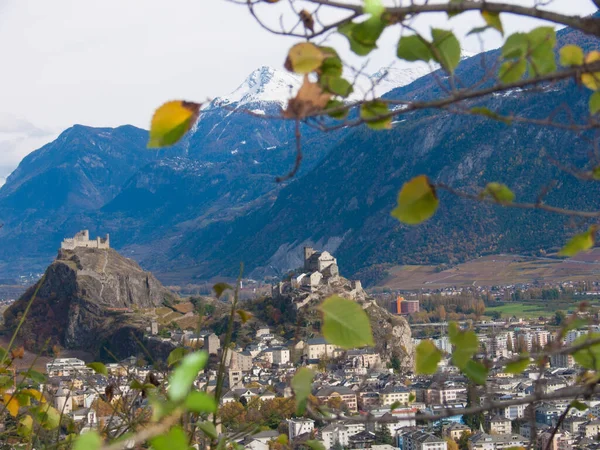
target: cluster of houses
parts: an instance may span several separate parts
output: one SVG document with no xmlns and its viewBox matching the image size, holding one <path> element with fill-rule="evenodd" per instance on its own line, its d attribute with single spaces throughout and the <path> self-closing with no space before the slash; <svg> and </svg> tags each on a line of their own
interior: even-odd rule
<svg viewBox="0 0 600 450">
<path fill-rule="evenodd" d="M 211 354 L 222 356 L 225 351 L 226 370 L 225 389 L 220 400 L 221 406 L 235 402 L 247 405 L 254 399 L 265 401 L 294 396 L 289 383 L 299 366 L 313 367 L 315 374 L 310 394 L 320 403 L 336 412 L 327 420 L 291 416 L 275 430 L 243 435 L 227 429 L 218 430 L 233 437 L 240 445 L 252 450 L 272 450 L 273 444 L 284 431 L 292 448 L 305 448 L 308 440 L 320 440 L 326 449 L 423 450 L 446 450 L 455 443 L 463 450 L 500 450 L 523 447 L 543 450 L 600 449 L 600 398 L 593 395 L 579 400 L 586 408 L 569 407 L 570 398 L 519 405 L 519 400 L 537 392 L 556 393 L 579 382 L 581 370 L 570 357 L 551 357 L 546 367 L 531 366 L 518 375 L 506 373 L 500 367 L 490 369 L 486 387 L 475 387 L 451 364 L 452 346 L 443 333 L 433 341 L 444 353 L 437 372 L 433 377 L 397 372 L 372 348 L 343 350 L 318 337 L 298 342 L 286 342 L 267 327 L 258 327 L 251 344 L 243 348 L 223 348 L 217 335 L 209 331 L 197 333 L 180 332 L 174 337 L 184 345 L 203 348 Z M 85 430 L 108 424 L 115 428 L 126 427 L 117 416 L 98 410 L 97 401 L 114 402 L 123 399 L 143 409 L 147 402 L 131 384 L 132 377 L 143 382 L 153 377 L 160 382 L 162 376 L 133 358 L 106 365 L 108 377 L 98 375 L 81 360 L 74 358 L 57 358 L 47 364 L 48 383 L 42 388 L 49 393 L 56 408 Z M 553 339 L 553 333 L 525 321 L 499 329 L 482 324 L 475 325 L 482 351 L 476 357 L 485 357 L 499 363 L 523 351 L 533 351 L 544 346 Z M 195 387 L 212 392 L 216 387 L 216 371 L 214 367 L 198 376 Z M 468 406 L 491 404 L 507 404 L 489 409 L 475 418 L 463 413 Z M 571 344 L 590 330 L 570 330 L 561 337 L 565 344 Z"/>
</svg>

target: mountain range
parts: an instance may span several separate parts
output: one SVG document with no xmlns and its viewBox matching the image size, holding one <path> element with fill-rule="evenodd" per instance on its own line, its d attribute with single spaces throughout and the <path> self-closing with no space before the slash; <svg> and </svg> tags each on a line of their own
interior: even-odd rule
<svg viewBox="0 0 600 450">
<path fill-rule="evenodd" d="M 441 206 L 437 214 L 422 226 L 404 226 L 389 216 L 402 183 L 423 172 L 434 180 L 473 192 L 490 181 L 504 182 L 514 190 L 519 200 L 532 202 L 549 183 L 554 183 L 544 200 L 553 205 L 575 208 L 597 208 L 598 187 L 593 183 L 584 183 L 556 168 L 552 160 L 582 168 L 589 160 L 591 134 L 581 136 L 567 130 L 514 123 L 510 126 L 486 118 L 441 111 L 421 111 L 396 119 L 390 131 L 372 131 L 365 127 L 344 128 L 326 134 L 304 125 L 301 130 L 304 159 L 300 171 L 291 181 L 276 183 L 275 178 L 290 171 L 296 157 L 293 124 L 265 116 L 276 115 L 300 83 L 294 76 L 264 66 L 255 71 L 231 95 L 216 99 L 204 109 L 194 129 L 177 145 L 160 151 L 146 150 L 147 131 L 132 127 L 94 128 L 77 125 L 63 132 L 57 139 L 27 156 L 0 189 L 0 271 L 5 277 L 46 267 L 64 237 L 86 228 L 92 235 L 110 233 L 112 245 L 171 285 L 236 274 L 241 260 L 250 276 L 279 275 L 300 265 L 302 246 L 309 245 L 335 252 L 342 270 L 374 281 L 386 264 L 455 262 L 486 253 L 547 251 L 557 247 L 571 234 L 586 225 L 542 212 L 491 207 L 440 193 Z M 589 92 L 571 81 L 524 92 L 514 90 L 470 103 L 506 113 L 517 111 L 524 117 L 563 120 L 586 115 Z M 393 80 L 395 88 L 384 95 L 391 98 L 431 99 L 443 93 L 448 81 L 440 72 L 395 69 L 378 72 L 388 74 L 377 86 Z M 465 87 L 476 83 L 485 75 L 483 61 L 498 58 L 497 50 L 463 59 L 456 72 Z M 569 29 L 558 31 L 558 46 L 575 42 L 589 50 L 596 42 Z M 570 114 L 558 105 L 569 104 Z"/>
</svg>

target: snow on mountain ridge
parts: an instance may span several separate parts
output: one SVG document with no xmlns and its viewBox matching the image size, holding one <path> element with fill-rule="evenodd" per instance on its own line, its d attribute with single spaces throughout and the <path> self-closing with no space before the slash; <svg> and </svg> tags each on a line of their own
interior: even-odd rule
<svg viewBox="0 0 600 450">
<path fill-rule="evenodd" d="M 396 88 L 408 85 L 417 79 L 429 73 L 430 71 L 430 67 L 420 65 L 418 66 L 408 68 L 384 67 L 370 76 L 370 82 L 375 84 L 374 90 L 376 95 L 380 96 Z M 370 89 L 369 85 L 366 89 Z"/>
<path fill-rule="evenodd" d="M 218 97 L 212 102 L 212 106 L 217 107 L 232 104 L 239 106 L 252 103 L 269 102 L 274 102 L 279 103 L 283 108 L 287 103 L 288 99 L 294 96 L 301 83 L 299 78 L 286 72 L 278 70 L 268 66 L 262 66 L 251 73 L 240 86 L 231 93 L 223 97 Z"/>
</svg>

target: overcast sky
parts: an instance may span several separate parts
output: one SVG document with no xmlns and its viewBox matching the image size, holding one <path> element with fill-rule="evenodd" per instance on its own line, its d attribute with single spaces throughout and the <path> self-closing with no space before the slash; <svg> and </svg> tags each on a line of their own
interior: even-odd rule
<svg viewBox="0 0 600 450">
<path fill-rule="evenodd" d="M 58 132 L 76 123 L 97 126 L 116 126 L 127 123 L 147 128 L 154 108 L 167 100 L 180 98 L 201 101 L 233 91 L 253 69 L 267 64 L 281 70 L 287 48 L 297 41 L 272 35 L 260 28 L 243 7 L 221 0 L 0 0 L 0 162 L 0 177 L 15 166 L 24 155 L 55 137 Z M 458 16 L 449 21 L 442 13 L 418 22 L 421 31 L 432 25 L 453 28 L 460 36 L 482 23 L 480 17 L 475 13 Z M 394 61 L 394 48 L 400 32 L 398 26 L 386 31 L 376 52 L 369 56 L 371 72 Z M 596 10 L 591 0 L 557 0 L 550 8 L 574 14 L 588 14 Z M 507 32 L 532 28 L 532 21 L 507 16 L 503 18 Z M 273 24 L 277 25 L 280 5 L 263 4 L 262 9 Z M 489 31 L 484 34 L 486 49 L 497 47 L 501 42 L 498 32 Z M 471 38 L 463 43 L 466 50 L 478 53 L 480 46 L 476 39 Z M 339 49 L 348 49 L 344 40 L 330 41 Z"/>
</svg>

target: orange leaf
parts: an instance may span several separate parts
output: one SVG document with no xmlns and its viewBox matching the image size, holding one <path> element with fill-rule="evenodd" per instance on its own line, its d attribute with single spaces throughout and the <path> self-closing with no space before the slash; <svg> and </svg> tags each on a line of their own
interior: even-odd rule
<svg viewBox="0 0 600 450">
<path fill-rule="evenodd" d="M 11 355 L 13 359 L 22 359 L 24 356 L 24 347 L 22 346 L 11 350 Z"/>
<path fill-rule="evenodd" d="M 332 95 L 324 92 L 318 83 L 313 83 L 309 81 L 307 76 L 305 76 L 304 81 L 295 98 L 289 100 L 287 108 L 284 112 L 284 116 L 288 118 L 303 118 L 309 115 L 324 110 Z"/>
</svg>

